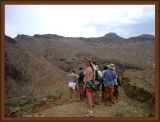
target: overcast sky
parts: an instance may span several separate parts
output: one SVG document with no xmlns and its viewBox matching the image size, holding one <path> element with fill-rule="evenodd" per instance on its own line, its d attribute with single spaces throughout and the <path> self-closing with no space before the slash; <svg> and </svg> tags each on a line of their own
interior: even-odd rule
<svg viewBox="0 0 160 122">
<path fill-rule="evenodd" d="M 119 35 L 126 38 L 143 34 L 150 34 L 154 35 L 155 31 L 155 5 L 5 5 L 5 34 L 11 37 L 15 37 L 19 34 L 24 34 L 33 36 L 35 34 L 56 34 L 68 37 L 98 37 L 103 36 L 108 33 L 111 32 L 117 33 Z"/>
</svg>

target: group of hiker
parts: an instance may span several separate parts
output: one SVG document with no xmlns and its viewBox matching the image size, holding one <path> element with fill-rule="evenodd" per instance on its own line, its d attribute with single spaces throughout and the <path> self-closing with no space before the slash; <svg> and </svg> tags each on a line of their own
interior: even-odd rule
<svg viewBox="0 0 160 122">
<path fill-rule="evenodd" d="M 72 103 L 74 99 L 82 101 L 85 99 L 83 98 L 87 98 L 88 106 L 88 110 L 84 115 L 84 116 L 89 117 L 93 116 L 92 108 L 97 104 L 99 103 L 99 99 L 100 100 L 106 104 L 104 105 L 108 105 L 110 106 L 118 101 L 118 96 L 120 95 L 121 83 L 121 79 L 120 75 L 117 75 L 115 65 L 113 64 L 112 63 L 103 67 L 103 71 L 101 71 L 95 61 L 93 61 L 89 58 L 85 58 L 84 60 L 85 68 L 84 70 L 81 66 L 77 74 L 75 70 L 72 70 L 70 74 L 67 75 L 68 80 L 69 82 L 70 96 L 70 100 Z"/>
</svg>

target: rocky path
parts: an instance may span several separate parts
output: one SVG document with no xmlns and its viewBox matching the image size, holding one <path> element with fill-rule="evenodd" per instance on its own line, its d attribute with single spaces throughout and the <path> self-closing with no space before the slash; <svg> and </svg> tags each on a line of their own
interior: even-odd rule
<svg viewBox="0 0 160 122">
<path fill-rule="evenodd" d="M 113 106 L 108 106 L 104 105 L 104 102 L 100 102 L 100 104 L 95 106 L 93 109 L 94 118 L 95 117 L 106 117 L 123 116 L 127 116 L 132 117 L 130 116 L 139 117 L 149 116 L 148 111 L 147 113 L 147 108 L 145 103 L 141 103 L 138 101 L 136 101 L 126 96 L 123 90 L 122 90 L 120 98 L 118 103 L 111 105 Z M 83 117 L 83 113 L 86 112 L 87 108 L 87 104 L 86 100 L 82 102 L 76 102 L 70 103 L 68 93 L 66 93 L 59 99 L 58 99 L 53 103 L 49 105 L 50 106 L 46 108 L 33 113 L 27 114 L 24 116 L 41 117 L 76 117 L 78 116 Z"/>
</svg>

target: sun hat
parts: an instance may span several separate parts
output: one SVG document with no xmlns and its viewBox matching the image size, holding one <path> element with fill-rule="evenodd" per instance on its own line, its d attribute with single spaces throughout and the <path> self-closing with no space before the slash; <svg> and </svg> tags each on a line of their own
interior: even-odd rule
<svg viewBox="0 0 160 122">
<path fill-rule="evenodd" d="M 115 70 L 115 65 L 111 63 L 111 64 L 108 65 L 108 68 Z"/>
</svg>

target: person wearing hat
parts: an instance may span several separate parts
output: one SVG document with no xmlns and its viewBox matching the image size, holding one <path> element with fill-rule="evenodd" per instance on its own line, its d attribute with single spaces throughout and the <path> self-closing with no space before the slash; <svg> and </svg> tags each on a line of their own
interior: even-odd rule
<svg viewBox="0 0 160 122">
<path fill-rule="evenodd" d="M 113 95 L 114 89 L 115 80 L 117 76 L 116 72 L 115 71 L 115 65 L 111 63 L 112 64 L 107 65 L 108 68 L 104 71 L 103 76 L 103 81 L 105 88 L 105 95 L 106 93 L 104 100 L 105 100 L 105 104 L 109 103 L 110 106 L 114 101 Z M 109 101 L 108 99 L 109 96 Z"/>
</svg>

